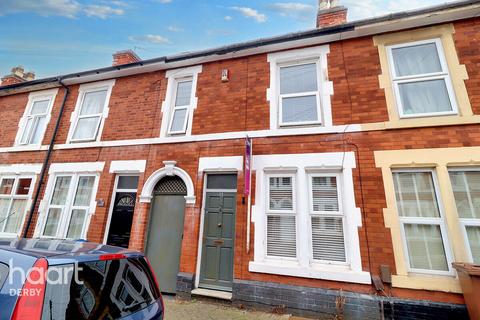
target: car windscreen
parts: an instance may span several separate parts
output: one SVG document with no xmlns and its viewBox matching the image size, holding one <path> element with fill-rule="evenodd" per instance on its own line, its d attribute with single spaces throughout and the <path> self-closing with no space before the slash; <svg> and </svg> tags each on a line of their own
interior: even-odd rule
<svg viewBox="0 0 480 320">
<path fill-rule="evenodd" d="M 99 261 L 78 263 L 76 268 L 71 264 L 49 267 L 48 278 L 42 316 L 42 320 L 83 319 L 116 319 L 127 316 L 148 306 L 156 301 L 159 297 L 159 293 L 148 267 L 146 260 L 142 257 L 124 259 Z"/>
<path fill-rule="evenodd" d="M 4 263 L 0 263 L 0 289 L 2 288 L 9 274 L 9 267 L 8 265 Z"/>
</svg>

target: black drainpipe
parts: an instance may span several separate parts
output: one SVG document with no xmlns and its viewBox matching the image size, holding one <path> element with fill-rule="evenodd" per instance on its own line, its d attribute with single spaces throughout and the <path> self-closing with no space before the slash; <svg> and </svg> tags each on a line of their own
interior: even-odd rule
<svg viewBox="0 0 480 320">
<path fill-rule="evenodd" d="M 53 150 L 55 140 L 57 135 L 65 105 L 67 98 L 69 94 L 69 88 L 62 82 L 62 78 L 58 78 L 58 83 L 65 89 L 65 93 L 63 99 L 57 119 L 53 134 L 51 138 L 48 150 L 43 163 L 39 178 L 39 182 L 28 214 L 27 223 L 22 235 L 23 238 L 26 238 L 32 221 L 33 215 L 41 190 L 45 176 L 47 167 Z"/>
</svg>

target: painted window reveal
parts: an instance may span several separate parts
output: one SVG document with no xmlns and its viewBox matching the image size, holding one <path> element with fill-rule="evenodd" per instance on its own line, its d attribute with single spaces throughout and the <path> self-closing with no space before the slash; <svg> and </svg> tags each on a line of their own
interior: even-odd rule
<svg viewBox="0 0 480 320">
<path fill-rule="evenodd" d="M 423 171 L 394 171 L 393 174 L 397 207 L 407 254 L 407 261 L 412 272 L 434 272 L 439 274 L 451 272 L 450 266 L 451 260 L 446 239 L 446 230 L 445 223 L 438 197 L 438 190 L 435 180 L 433 171 L 429 170 Z"/>
<path fill-rule="evenodd" d="M 268 197 L 267 220 L 267 256 L 277 257 L 296 258 L 296 219 L 294 201 L 294 175 L 276 175 L 268 177 Z"/>
<path fill-rule="evenodd" d="M 480 171 L 476 170 L 469 170 L 460 169 L 456 170 L 451 170 L 449 172 L 457 210 L 460 221 L 463 227 L 471 258 L 474 263 L 480 264 Z"/>
<path fill-rule="evenodd" d="M 279 66 L 280 70 L 279 74 L 280 76 L 279 105 L 280 125 L 311 124 L 320 123 L 320 105 L 318 79 L 318 66 L 316 61 L 303 64 Z"/>
<path fill-rule="evenodd" d="M 340 199 L 341 199 L 338 175 L 329 175 L 331 174 L 321 175 L 316 174 L 310 176 L 310 186 L 309 191 L 311 195 L 310 210 L 311 232 L 312 230 L 312 251 L 314 260 L 342 263 L 346 263 L 346 253 L 344 231 L 344 217 Z"/>
<path fill-rule="evenodd" d="M 6 176 L 4 177 L 0 177 L 0 234 L 20 234 L 24 219 L 28 200 L 31 193 L 32 183 L 32 177 L 14 176 L 10 177 Z"/>
<path fill-rule="evenodd" d="M 175 96 L 171 119 L 169 126 L 169 134 L 183 134 L 186 132 L 190 108 L 191 108 L 192 96 L 192 91 L 193 79 L 190 77 L 177 80 L 175 91 Z"/>
<path fill-rule="evenodd" d="M 90 209 L 94 185 L 96 176 L 90 175 L 83 175 L 73 174 L 71 175 L 63 175 L 55 177 L 55 183 L 48 208 L 46 222 L 43 231 L 43 236 L 50 237 L 64 237 L 74 239 L 81 239 L 84 235 L 85 223 Z"/>
<path fill-rule="evenodd" d="M 388 50 L 394 89 L 400 117 L 405 118 L 409 117 L 443 115 L 457 114 L 457 106 L 448 68 L 442 47 L 442 43 L 440 39 L 434 39 L 432 40 L 422 41 L 390 46 Z"/>
<path fill-rule="evenodd" d="M 99 90 L 86 91 L 83 94 L 80 110 L 78 115 L 72 137 L 71 141 L 87 141 L 96 140 L 104 112 L 108 92 L 108 88 Z"/>
</svg>

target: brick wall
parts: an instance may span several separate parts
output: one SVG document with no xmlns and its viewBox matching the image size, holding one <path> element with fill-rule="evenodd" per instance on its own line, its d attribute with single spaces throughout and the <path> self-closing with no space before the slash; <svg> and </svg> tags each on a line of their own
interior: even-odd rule
<svg viewBox="0 0 480 320">
<path fill-rule="evenodd" d="M 298 136 L 254 139 L 254 155 L 271 154 L 336 152 L 343 149 L 344 140 L 356 145 L 346 145 L 345 150 L 355 152 L 358 162 L 354 175 L 356 205 L 361 208 L 364 220 L 359 232 L 363 269 L 378 275 L 380 265 L 387 264 L 395 273 L 395 266 L 390 231 L 384 227 L 383 209 L 386 205 L 381 172 L 375 167 L 373 152 L 377 150 L 480 146 L 480 134 L 477 125 L 362 132 L 336 135 Z M 194 274 L 196 266 L 202 195 L 203 177 L 198 174 L 198 158 L 211 156 L 243 155 L 243 139 L 233 140 L 119 147 L 91 148 L 72 150 L 54 150 L 51 162 L 106 161 L 105 168 L 100 178 L 100 183 L 96 198 L 105 200 L 105 206 L 96 208 L 88 233 L 89 240 L 102 242 L 114 183 L 114 175 L 109 173 L 110 161 L 117 160 L 147 159 L 146 172 L 140 176 L 139 191 L 151 173 L 162 167 L 165 160 L 177 160 L 177 166 L 185 170 L 193 180 L 197 199 L 195 205 L 186 209 L 185 220 L 185 234 L 179 271 Z M 199 76 L 197 92 L 198 106 L 194 113 L 192 133 L 198 134 L 269 129 L 269 105 L 266 99 L 266 90 L 269 86 L 269 68 L 266 55 L 255 56 L 205 64 Z M 332 111 L 334 124 L 346 124 L 388 121 L 384 92 L 379 88 L 378 77 L 380 70 L 378 54 L 371 37 L 331 43 L 329 58 L 329 77 L 333 82 Z M 162 115 L 160 108 L 165 96 L 167 81 L 163 71 L 117 79 L 113 88 L 109 114 L 102 135 L 102 140 L 116 140 L 158 137 Z M 248 272 L 248 262 L 253 260 L 253 250 L 246 254 L 246 206 L 242 203 L 243 173 L 239 173 L 238 188 L 234 277 L 241 280 L 274 282 L 376 294 L 371 286 L 255 273 Z M 478 69 L 480 62 L 480 24 L 476 19 L 455 23 L 455 40 L 461 63 L 466 65 L 469 75 L 466 85 L 474 112 L 480 115 L 480 73 Z M 5 125 L 0 126 L 0 147 L 13 146 L 19 120 L 27 103 L 28 92 L 0 98 L 0 118 Z M 387 293 L 400 298 L 428 299 L 440 302 L 463 303 L 462 295 L 426 291 L 387 288 Z M 137 202 L 130 247 L 143 250 L 150 205 Z M 75 107 L 78 95 L 78 85 L 74 85 L 68 98 L 56 142 L 65 144 L 70 124 L 70 116 Z M 28 152 L 0 153 L 0 164 L 25 163 L 42 163 L 45 151 Z M 44 143 L 48 142 L 51 137 L 64 92 L 61 88 L 56 99 Z M 221 69 L 230 69 L 230 82 L 221 83 Z M 38 217 L 35 213 L 30 235 Z M 252 224 L 252 246 L 254 232 Z M 43 199 L 44 185 L 40 199 Z"/>
</svg>

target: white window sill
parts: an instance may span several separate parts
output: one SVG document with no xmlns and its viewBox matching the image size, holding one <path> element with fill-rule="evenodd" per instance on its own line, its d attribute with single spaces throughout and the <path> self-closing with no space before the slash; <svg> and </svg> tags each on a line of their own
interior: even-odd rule
<svg viewBox="0 0 480 320">
<path fill-rule="evenodd" d="M 249 264 L 249 271 L 252 272 L 265 273 L 290 276 L 336 281 L 366 284 L 371 284 L 371 277 L 369 272 L 361 271 L 354 271 L 345 266 L 334 265 L 324 266 L 326 265 L 321 266 L 317 265 L 308 267 L 301 266 L 296 262 L 279 261 L 258 262 L 252 261 Z"/>
<path fill-rule="evenodd" d="M 3 238 L 19 238 L 19 234 L 15 233 L 12 233 L 0 232 L 0 237 Z"/>
</svg>

